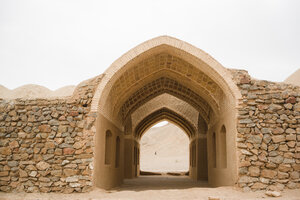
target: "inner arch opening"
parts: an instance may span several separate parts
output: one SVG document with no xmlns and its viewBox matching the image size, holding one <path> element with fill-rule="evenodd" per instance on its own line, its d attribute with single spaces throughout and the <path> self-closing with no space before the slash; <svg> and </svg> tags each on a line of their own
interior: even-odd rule
<svg viewBox="0 0 300 200">
<path fill-rule="evenodd" d="M 164 120 L 155 124 L 149 129 L 144 133 L 140 141 L 140 166 L 141 174 L 144 174 L 141 172 L 148 172 L 171 173 L 177 173 L 186 174 L 189 170 L 189 139 L 183 129 L 171 122 L 166 120 Z"/>
</svg>

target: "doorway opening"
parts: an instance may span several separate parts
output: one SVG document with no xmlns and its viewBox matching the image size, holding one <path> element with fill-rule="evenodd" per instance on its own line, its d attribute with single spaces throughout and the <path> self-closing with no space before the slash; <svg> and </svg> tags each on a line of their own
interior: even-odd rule
<svg viewBox="0 0 300 200">
<path fill-rule="evenodd" d="M 140 174 L 158 174 L 181 175 L 187 175 L 189 168 L 189 139 L 185 132 L 180 128 L 176 125 L 168 121 L 164 120 L 165 121 L 158 122 L 145 132 L 140 141 Z"/>
</svg>

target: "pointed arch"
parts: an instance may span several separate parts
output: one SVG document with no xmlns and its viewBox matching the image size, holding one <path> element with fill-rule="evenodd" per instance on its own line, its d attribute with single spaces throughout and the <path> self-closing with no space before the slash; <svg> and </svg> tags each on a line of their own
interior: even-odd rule
<svg viewBox="0 0 300 200">
<path fill-rule="evenodd" d="M 92 101 L 91 110 L 93 112 L 97 112 L 104 108 L 103 104 L 105 103 L 111 89 L 115 81 L 119 79 L 124 71 L 123 67 L 130 62 L 135 61 L 135 63 L 139 61 L 139 57 L 143 54 L 145 55 L 150 54 L 154 53 L 150 51 L 154 49 L 156 50 L 153 52 L 164 52 L 168 51 L 185 59 L 188 60 L 198 68 L 201 66 L 201 70 L 206 74 L 221 87 L 221 89 L 229 93 L 235 99 L 240 99 L 241 95 L 237 87 L 232 80 L 232 76 L 228 70 L 226 69 L 218 62 L 205 52 L 197 48 L 192 45 L 172 37 L 168 36 L 160 36 L 147 41 L 130 50 L 114 62 L 104 73 L 105 74 L 102 80 L 96 90 Z M 237 105 L 237 102 L 231 102 L 235 105 Z"/>
<path fill-rule="evenodd" d="M 173 111 L 167 108 L 163 108 L 156 111 L 155 111 L 146 117 L 142 120 L 140 122 L 136 127 L 135 130 L 135 135 L 139 138 L 141 138 L 144 133 L 155 124 L 160 121 L 164 120 L 168 120 L 172 122 L 182 128 L 189 138 L 193 137 L 195 133 L 195 127 L 187 120 Z"/>
<path fill-rule="evenodd" d="M 160 110 L 158 109 L 166 108 L 173 111 L 182 116 L 188 121 L 195 127 L 197 127 L 197 122 L 198 124 L 197 118 L 199 113 L 196 109 L 186 102 L 178 98 L 167 93 L 165 93 L 156 97 L 142 105 L 136 110 L 132 113 L 131 117 L 132 121 L 132 125 L 133 131 L 135 128 L 142 120 L 155 111 Z M 168 103 L 172 101 L 172 104 Z"/>
</svg>

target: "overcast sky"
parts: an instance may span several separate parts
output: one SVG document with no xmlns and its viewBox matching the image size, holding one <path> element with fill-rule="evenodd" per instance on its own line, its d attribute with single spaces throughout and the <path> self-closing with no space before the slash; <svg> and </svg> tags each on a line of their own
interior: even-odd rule
<svg viewBox="0 0 300 200">
<path fill-rule="evenodd" d="M 162 35 L 169 35 L 185 41 L 205 51 L 221 63 L 224 67 L 246 69 L 255 78 L 277 81 L 282 81 L 300 67 L 300 0 L 221 0 L 217 1 L 163 0 L 136 1 L 124 0 L 115 1 L 111 0 L 103 1 L 72 0 L 68 1 L 56 0 L 45 1 L 41 0 L 31 1 L 0 0 L 0 84 L 11 89 L 30 83 L 42 85 L 52 89 L 56 89 L 66 85 L 74 85 L 104 72 L 110 65 L 115 60 L 130 49 L 147 40 Z"/>
</svg>

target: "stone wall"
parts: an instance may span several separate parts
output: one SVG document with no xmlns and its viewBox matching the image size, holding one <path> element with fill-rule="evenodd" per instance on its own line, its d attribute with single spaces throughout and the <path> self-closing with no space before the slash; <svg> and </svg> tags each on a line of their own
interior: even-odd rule
<svg viewBox="0 0 300 200">
<path fill-rule="evenodd" d="M 281 83 L 276 83 L 251 79 L 246 71 L 240 71 L 232 70 L 235 80 L 241 91 L 243 97 L 238 110 L 238 117 L 239 121 L 238 126 L 237 144 L 239 149 L 239 178 L 238 185 L 246 190 L 256 190 L 260 189 L 275 190 L 300 188 L 300 181 L 299 177 L 300 165 L 300 87 Z"/>
<path fill-rule="evenodd" d="M 51 192 L 86 192 L 91 188 L 92 184 L 93 154 L 93 138 L 95 131 L 94 122 L 97 116 L 90 112 L 90 106 L 95 88 L 101 79 L 101 75 L 82 83 L 76 89 L 72 97 L 65 99 L 34 99 L 28 100 L 20 99 L 7 101 L 2 99 L 0 102 L 0 191 Z"/>
</svg>

